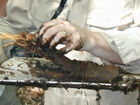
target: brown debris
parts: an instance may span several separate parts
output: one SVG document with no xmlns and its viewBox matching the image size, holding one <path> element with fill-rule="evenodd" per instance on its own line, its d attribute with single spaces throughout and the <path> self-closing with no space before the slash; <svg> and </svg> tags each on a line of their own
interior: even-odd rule
<svg viewBox="0 0 140 105">
<path fill-rule="evenodd" d="M 4 71 L 0 71 L 0 74 L 4 74 L 5 72 Z"/>
<path fill-rule="evenodd" d="M 34 53 L 35 53 L 44 58 L 47 59 L 51 60 L 51 61 L 59 66 L 59 71 L 61 71 L 62 72 L 52 71 L 50 72 L 46 71 L 42 73 L 40 73 L 33 69 L 30 71 L 34 74 L 33 75 L 39 76 L 41 75 L 45 76 L 45 74 L 48 74 L 54 77 L 58 77 L 58 78 L 62 76 L 65 78 L 67 75 L 67 78 L 80 79 L 78 80 L 85 81 L 103 82 L 107 82 L 116 80 L 120 79 L 120 75 L 119 77 L 120 72 L 126 72 L 122 69 L 114 65 L 99 65 L 95 63 L 88 61 L 83 61 L 71 60 L 66 57 L 54 48 L 50 48 L 49 45 L 49 43 L 42 45 L 42 43 L 41 39 L 36 39 L 36 34 L 33 34 L 25 32 L 26 33 L 21 33 L 17 35 L 1 35 L 0 38 L 9 38 L 13 41 L 15 45 L 22 47 Z"/>
<path fill-rule="evenodd" d="M 17 96 L 19 99 L 22 105 L 44 105 L 44 93 L 45 91 L 41 88 L 29 86 L 26 86 L 22 87 L 17 87 Z"/>
</svg>

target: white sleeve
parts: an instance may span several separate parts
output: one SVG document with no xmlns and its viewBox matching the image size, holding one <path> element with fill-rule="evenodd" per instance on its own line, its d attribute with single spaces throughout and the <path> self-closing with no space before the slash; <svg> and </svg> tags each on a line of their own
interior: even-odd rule
<svg viewBox="0 0 140 105">
<path fill-rule="evenodd" d="M 112 30 L 104 31 L 100 32 L 107 42 L 112 49 L 118 54 L 119 54 L 125 64 L 132 62 L 136 60 L 140 59 L 140 27 L 132 27 L 134 28 L 130 28 L 124 31 Z"/>
</svg>

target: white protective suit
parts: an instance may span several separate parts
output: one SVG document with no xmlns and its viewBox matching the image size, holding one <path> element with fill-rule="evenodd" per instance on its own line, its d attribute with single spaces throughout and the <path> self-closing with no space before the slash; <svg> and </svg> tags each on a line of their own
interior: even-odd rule
<svg viewBox="0 0 140 105">
<path fill-rule="evenodd" d="M 140 18 L 139 12 L 140 14 L 140 1 L 138 0 L 69 0 L 67 3 L 69 11 L 67 15 L 66 19 L 72 22 L 81 27 L 85 28 L 89 30 L 95 31 L 95 30 L 99 31 L 106 40 L 110 46 L 116 53 L 120 55 L 122 59 L 125 64 L 129 64 L 131 66 L 125 66 L 125 70 L 126 68 L 129 72 L 136 73 L 140 73 L 140 53 L 139 55 L 140 47 L 139 48 L 140 40 L 140 27 L 137 27 L 140 23 L 139 17 Z M 99 105 L 137 105 L 137 102 L 138 92 L 129 92 L 129 94 L 125 95 L 121 92 L 117 91 L 118 92 L 114 92 L 107 90 L 100 90 L 101 100 L 97 104 L 96 99 L 96 93 L 94 90 L 82 89 L 68 89 L 69 93 L 65 89 L 49 88 L 46 92 L 45 101 L 45 105 Z M 73 59 L 88 60 L 86 59 L 91 60 L 95 62 L 101 63 L 100 59 L 96 58 L 89 54 L 84 52 L 80 52 L 76 53 L 74 52 L 70 52 L 67 56 Z"/>
<path fill-rule="evenodd" d="M 108 43 L 113 50 L 121 57 L 124 64 L 128 64 L 130 66 L 125 66 L 129 72 L 135 73 L 139 73 L 140 67 L 140 46 L 139 48 L 140 40 L 140 28 L 138 27 L 140 23 L 140 0 L 68 0 L 64 10 L 62 12 L 59 17 L 65 18 L 70 21 L 83 28 L 93 31 L 99 31 Z M 19 32 L 24 31 L 32 32 L 39 28 L 42 23 L 50 20 L 56 8 L 58 7 L 60 0 L 23 0 L 25 1 L 17 0 L 9 0 L 7 6 L 7 14 L 8 14 L 6 18 L 1 17 L 0 24 L 0 31 L 7 32 L 15 33 Z M 69 88 L 67 92 L 65 89 L 53 88 L 49 88 L 45 93 L 45 105 L 100 105 L 116 105 L 137 105 L 138 91 L 130 92 L 126 95 L 122 92 L 116 91 L 118 92 L 114 92 L 107 90 L 100 90 L 101 99 L 99 103 L 96 102 L 96 93 L 94 90 L 82 89 L 75 89 Z M 84 51 L 80 52 L 73 51 L 66 55 L 66 56 L 72 59 L 85 60 L 90 60 L 96 62 L 100 64 L 105 63 L 99 59 L 88 53 Z M 9 50 L 5 49 L 3 50 L 5 51 L 0 53 L 0 57 L 4 60 L 8 59 L 10 57 Z M 0 101 L 1 103 L 1 96 Z"/>
</svg>

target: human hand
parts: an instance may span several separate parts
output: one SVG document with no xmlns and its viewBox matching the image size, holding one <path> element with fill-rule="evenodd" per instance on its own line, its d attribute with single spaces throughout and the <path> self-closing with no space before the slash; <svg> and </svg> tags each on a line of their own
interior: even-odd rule
<svg viewBox="0 0 140 105">
<path fill-rule="evenodd" d="M 38 33 L 42 36 L 43 42 L 43 44 L 48 43 L 50 44 L 50 47 L 55 47 L 60 43 L 65 44 L 66 46 L 60 49 L 59 48 L 59 52 L 64 54 L 72 50 L 81 50 L 86 51 L 102 59 L 106 59 L 105 60 L 121 64 L 122 62 L 122 61 L 119 55 L 114 52 L 108 44 L 102 35 L 98 32 L 93 32 L 79 27 L 72 23 L 62 19 L 56 19 L 52 20 L 43 24 Z"/>
<path fill-rule="evenodd" d="M 85 29 L 80 28 L 77 26 L 65 20 L 61 19 L 56 19 L 52 20 L 43 24 L 38 33 L 40 34 L 38 35 L 42 35 L 43 43 L 43 44 L 48 43 L 50 43 L 50 47 L 54 47 L 58 45 L 60 43 L 67 45 L 59 50 L 59 51 L 65 53 L 66 53 L 74 49 L 76 50 L 80 50 L 83 46 L 84 44 L 84 40 L 87 38 L 82 34 L 80 33 L 84 33 L 83 30 Z"/>
</svg>

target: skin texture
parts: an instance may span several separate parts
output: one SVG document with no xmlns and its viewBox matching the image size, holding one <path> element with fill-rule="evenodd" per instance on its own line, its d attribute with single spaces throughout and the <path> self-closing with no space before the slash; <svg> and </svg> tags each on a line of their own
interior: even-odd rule
<svg viewBox="0 0 140 105">
<path fill-rule="evenodd" d="M 8 0 L 0 0 L 0 16 L 6 16 L 6 4 Z"/>
<path fill-rule="evenodd" d="M 74 24 L 62 19 L 58 18 L 45 23 L 42 25 L 38 33 L 38 34 L 42 36 L 43 43 L 50 43 L 50 47 L 54 47 L 58 45 L 60 43 L 67 45 L 61 49 L 60 50 L 61 52 L 66 53 L 67 53 L 72 50 L 88 51 L 90 53 L 102 59 L 104 59 L 108 61 L 120 64 L 122 64 L 122 60 L 121 60 L 120 56 L 117 55 L 110 47 L 107 43 L 106 41 L 100 33 L 96 32 L 92 32 L 85 29 L 79 27 L 75 25 Z"/>
</svg>

